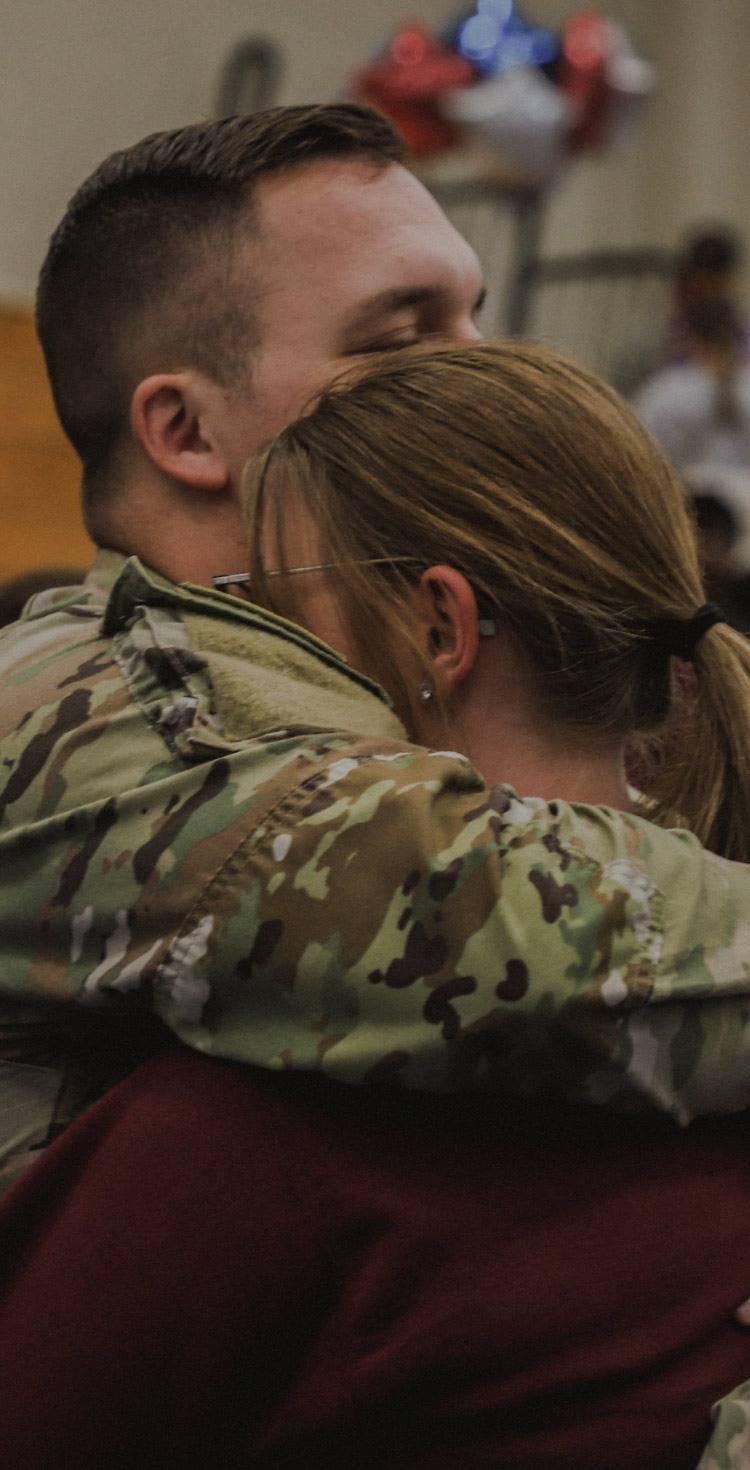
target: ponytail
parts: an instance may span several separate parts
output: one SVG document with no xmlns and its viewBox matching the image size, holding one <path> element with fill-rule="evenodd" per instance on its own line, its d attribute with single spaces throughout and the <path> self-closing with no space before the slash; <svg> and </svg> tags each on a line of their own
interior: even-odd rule
<svg viewBox="0 0 750 1470">
<path fill-rule="evenodd" d="M 703 845 L 727 858 L 750 863 L 750 644 L 743 635 L 722 622 L 708 629 L 695 649 L 693 676 L 686 664 L 677 664 L 673 676 L 673 719 L 662 739 L 639 747 L 646 793 L 646 814 L 662 826 L 684 826 L 696 833 Z"/>
</svg>

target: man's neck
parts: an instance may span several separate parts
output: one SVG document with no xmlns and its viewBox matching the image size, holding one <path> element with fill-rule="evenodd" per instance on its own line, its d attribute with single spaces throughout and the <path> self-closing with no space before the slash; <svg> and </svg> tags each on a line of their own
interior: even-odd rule
<svg viewBox="0 0 750 1470">
<path fill-rule="evenodd" d="M 123 511 L 106 529 L 106 535 L 100 536 L 100 544 L 127 555 L 136 555 L 149 567 L 174 582 L 187 582 L 210 587 L 214 575 L 246 571 L 248 555 L 245 525 L 235 503 L 228 495 L 200 501 L 166 495 L 150 497 L 136 487 L 123 498 Z"/>
</svg>

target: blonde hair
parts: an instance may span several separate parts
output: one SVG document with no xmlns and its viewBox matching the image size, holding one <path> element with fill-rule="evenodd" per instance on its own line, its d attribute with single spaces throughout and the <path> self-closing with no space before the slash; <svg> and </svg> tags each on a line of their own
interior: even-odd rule
<svg viewBox="0 0 750 1470">
<path fill-rule="evenodd" d="M 402 708 L 411 706 L 382 629 L 411 641 L 408 591 L 427 567 L 444 562 L 462 571 L 472 585 L 481 612 L 515 633 L 526 654 L 544 714 L 569 726 L 620 738 L 649 737 L 640 747 L 652 818 L 665 825 L 688 825 L 706 845 L 728 856 L 750 860 L 750 650 L 741 635 L 722 623 L 707 630 L 694 651 L 696 692 L 677 732 L 667 719 L 680 702 L 667 651 L 654 635 L 658 620 L 689 619 L 705 600 L 695 541 L 682 485 L 664 456 L 619 396 L 585 368 L 539 346 L 509 341 L 413 348 L 387 355 L 358 380 L 339 381 L 323 394 L 312 411 L 287 428 L 250 462 L 247 481 L 251 518 L 251 568 L 254 598 L 289 614 L 295 578 L 265 579 L 260 549 L 274 535 L 280 566 L 284 566 L 284 516 L 296 494 L 312 516 L 320 536 L 320 561 L 339 564 L 334 585 L 342 615 L 367 671 L 380 678 Z M 361 565 L 373 558 L 406 558 L 411 561 Z"/>
</svg>

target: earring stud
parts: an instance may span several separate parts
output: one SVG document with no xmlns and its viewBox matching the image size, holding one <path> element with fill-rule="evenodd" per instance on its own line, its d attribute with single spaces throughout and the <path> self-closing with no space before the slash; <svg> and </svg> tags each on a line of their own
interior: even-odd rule
<svg viewBox="0 0 750 1470">
<path fill-rule="evenodd" d="M 425 703 L 429 702 L 433 698 L 435 691 L 431 681 L 426 678 L 420 683 L 419 690 L 420 699 Z"/>
</svg>

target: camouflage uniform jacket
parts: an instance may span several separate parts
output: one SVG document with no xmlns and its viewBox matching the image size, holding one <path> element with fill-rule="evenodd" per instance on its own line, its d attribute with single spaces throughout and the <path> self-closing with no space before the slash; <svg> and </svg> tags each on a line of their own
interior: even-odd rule
<svg viewBox="0 0 750 1470">
<path fill-rule="evenodd" d="M 132 559 L 101 552 L 85 587 L 36 598 L 23 620 L 0 636 L 0 1004 L 7 1153 L 40 1141 L 52 1115 L 59 1127 L 139 1057 L 132 1029 L 154 1013 L 192 1047 L 267 1067 L 319 1069 L 348 1082 L 383 1079 L 437 1091 L 483 1085 L 609 1101 L 648 1099 L 683 1121 L 696 1112 L 744 1106 L 749 1100 L 750 870 L 706 856 L 690 835 L 663 832 L 636 818 L 562 802 L 520 801 L 508 787 L 488 789 L 464 757 L 410 747 L 382 692 L 307 633 L 231 596 L 169 583 Z"/>
</svg>

